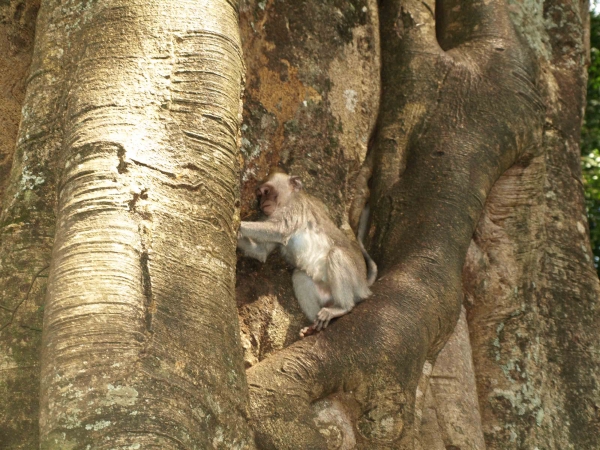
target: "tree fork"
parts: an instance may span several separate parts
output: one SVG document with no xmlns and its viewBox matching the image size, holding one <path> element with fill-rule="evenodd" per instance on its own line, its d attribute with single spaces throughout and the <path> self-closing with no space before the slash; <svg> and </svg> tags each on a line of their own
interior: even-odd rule
<svg viewBox="0 0 600 450">
<path fill-rule="evenodd" d="M 336 391 L 352 392 L 362 414 L 356 423 L 365 448 L 413 448 L 416 437 L 413 432 L 415 390 L 425 359 L 434 359 L 451 333 L 459 313 L 462 296 L 461 275 L 466 253 L 489 191 L 499 176 L 521 158 L 527 158 L 540 142 L 543 119 L 532 58 L 516 38 L 504 2 L 470 2 L 456 12 L 451 2 L 437 2 L 443 11 L 452 10 L 452 14 L 444 14 L 442 27 L 434 22 L 435 3 L 386 1 L 380 4 L 382 55 L 382 102 L 375 148 L 371 201 L 375 229 L 372 248 L 381 268 L 381 278 L 373 287 L 374 296 L 320 335 L 306 339 L 248 370 L 253 411 L 260 446 L 281 448 L 324 448 L 325 439 L 315 428 L 310 403 Z M 452 27 L 469 19 L 470 26 Z"/>
</svg>

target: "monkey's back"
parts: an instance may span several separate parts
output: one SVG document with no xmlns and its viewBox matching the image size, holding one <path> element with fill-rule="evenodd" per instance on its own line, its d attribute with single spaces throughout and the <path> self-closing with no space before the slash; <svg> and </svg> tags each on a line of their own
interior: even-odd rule
<svg viewBox="0 0 600 450">
<path fill-rule="evenodd" d="M 304 271 L 316 281 L 329 282 L 327 273 L 330 268 L 332 250 L 346 254 L 345 262 L 354 266 L 353 273 L 358 273 L 363 280 L 350 280 L 354 283 L 365 284 L 366 291 L 366 264 L 357 242 L 351 239 L 337 227 L 327 213 L 324 204 L 317 199 L 300 191 L 288 211 L 282 211 L 284 222 L 286 218 L 292 231 L 288 240 L 281 246 L 281 253 L 288 261 L 297 268 Z"/>
</svg>

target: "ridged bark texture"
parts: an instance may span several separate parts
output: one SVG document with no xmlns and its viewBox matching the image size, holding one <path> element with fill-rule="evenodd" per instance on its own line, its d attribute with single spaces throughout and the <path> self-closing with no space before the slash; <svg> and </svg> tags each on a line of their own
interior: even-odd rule
<svg viewBox="0 0 600 450">
<path fill-rule="evenodd" d="M 234 298 L 237 164 L 236 146 L 239 131 L 242 66 L 236 3 L 223 0 L 199 2 L 45 2 L 40 9 L 35 53 L 28 85 L 16 158 L 3 210 L 4 232 L 13 236 L 3 240 L 3 258 L 11 258 L 13 268 L 24 244 L 41 247 L 34 260 L 21 263 L 26 271 L 13 299 L 38 309 L 28 296 L 40 299 L 44 277 L 49 277 L 44 319 L 41 386 L 40 445 L 43 449 L 92 448 L 253 448 L 252 436 L 245 420 L 247 396 Z M 48 268 L 53 233 L 55 207 L 57 216 L 52 262 Z M 27 448 L 38 447 L 35 435 Z"/>
<path fill-rule="evenodd" d="M 253 448 L 252 425 L 260 448 L 449 450 L 518 449 L 599 449 L 599 284 L 592 264 L 580 182 L 578 140 L 585 83 L 584 69 L 587 2 L 548 1 L 242 0 L 241 27 L 248 79 L 240 155 L 235 151 L 240 112 L 241 46 L 237 32 L 237 2 L 221 0 L 157 2 L 115 0 L 96 2 L 63 0 L 43 2 L 11 175 L 0 187 L 6 187 L 0 221 L 0 447 L 14 450 L 40 447 L 37 425 L 42 317 L 45 313 L 42 377 L 41 445 L 42 449 Z M 289 268 L 275 255 L 266 266 L 250 261 L 239 262 L 237 286 L 243 353 L 233 304 L 239 160 L 243 160 L 241 215 L 252 216 L 253 190 L 272 164 L 301 176 L 308 191 L 325 201 L 337 223 L 349 231 L 369 193 L 373 215 L 367 244 L 381 267 L 373 296 L 320 334 L 272 354 L 295 341 L 304 321 L 291 291 Z M 36 2 L 0 4 L 10 49 L 25 48 Z M 477 385 L 475 390 L 468 338 L 462 319 L 444 350 L 459 313 L 464 293 Z M 8 165 L 13 147 L 0 139 L 0 175 Z M 251 415 L 247 421 L 247 392 L 243 363 L 248 367 Z M 0 61 L 0 83 L 4 74 L 23 66 Z M 4 101 L 9 118 L 17 108 L 17 97 Z"/>
</svg>

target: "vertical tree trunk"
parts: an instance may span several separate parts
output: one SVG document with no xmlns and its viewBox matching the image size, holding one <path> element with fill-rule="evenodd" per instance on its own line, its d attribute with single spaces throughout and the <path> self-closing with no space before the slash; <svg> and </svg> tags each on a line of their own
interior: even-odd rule
<svg viewBox="0 0 600 450">
<path fill-rule="evenodd" d="M 586 82 L 585 57 L 588 2 L 546 1 L 543 6 L 526 2 L 512 7 L 512 21 L 524 39 L 538 66 L 538 83 L 545 108 L 543 136 L 532 158 L 514 166 L 497 182 L 488 199 L 468 254 L 464 275 L 469 320 L 485 435 L 488 448 L 600 449 L 599 419 L 600 403 L 598 392 L 600 365 L 598 345 L 600 338 L 599 305 L 600 289 L 593 265 L 582 192 L 579 141 Z"/>
<path fill-rule="evenodd" d="M 13 255 L 23 241 L 46 248 L 38 254 L 39 264 L 26 264 L 29 285 L 20 284 L 21 296 L 6 293 L 17 301 L 37 290 L 39 276 L 50 274 L 44 319 L 40 429 L 41 448 L 102 448 L 190 447 L 249 448 L 253 446 L 245 415 L 247 398 L 234 299 L 237 160 L 236 147 L 239 126 L 242 65 L 235 3 L 221 0 L 203 2 L 156 3 L 115 1 L 102 3 L 44 2 L 39 14 L 38 36 L 11 185 L 3 216 L 22 237 L 29 226 L 45 238 L 29 242 L 29 236 L 3 240 L 3 256 Z M 58 198 L 55 240 L 49 272 L 48 267 L 55 194 Z M 42 218 L 34 222 L 17 214 L 29 209 Z M 44 199 L 27 192 L 36 188 L 43 189 Z M 33 198 L 42 204 L 39 212 L 26 199 Z M 5 278 L 6 288 L 15 280 Z"/>
<path fill-rule="evenodd" d="M 11 2 L 0 6 L 3 18 L 0 66 L 2 99 L 0 114 L 0 191 L 3 195 L 0 216 L 0 442 L 9 449 L 32 449 L 38 446 L 40 352 L 44 298 L 54 232 L 55 173 L 53 159 L 59 146 L 57 100 L 60 94 L 61 80 L 54 69 L 59 63 L 58 44 L 45 39 L 37 39 L 34 69 L 28 74 L 29 64 L 32 58 L 33 36 L 38 1 L 28 2 Z M 27 107 L 21 109 L 24 96 Z M 17 127 L 20 119 L 20 126 L 17 140 Z M 27 83 L 28 89 L 26 96 L 24 91 Z"/>
</svg>

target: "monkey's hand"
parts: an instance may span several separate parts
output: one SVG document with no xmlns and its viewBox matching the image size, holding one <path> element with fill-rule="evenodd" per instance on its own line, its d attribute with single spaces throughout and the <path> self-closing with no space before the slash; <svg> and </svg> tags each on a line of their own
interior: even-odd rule
<svg viewBox="0 0 600 450">
<path fill-rule="evenodd" d="M 242 250 L 245 256 L 253 258 L 258 260 L 262 262 L 265 262 L 269 254 L 276 248 L 277 244 L 271 243 L 258 243 L 251 239 L 247 237 L 241 236 L 240 238 L 240 233 L 238 231 L 238 240 L 237 245 L 238 249 Z"/>
</svg>

